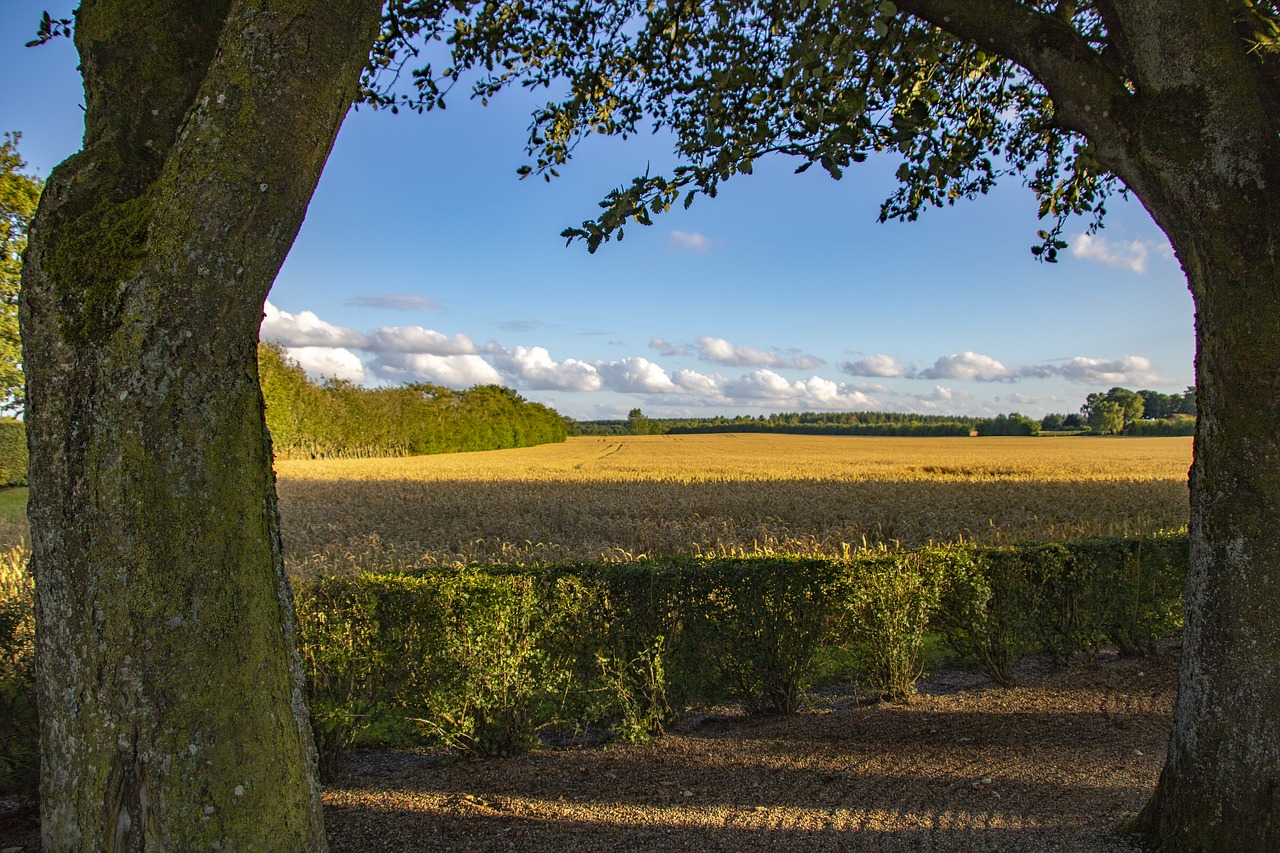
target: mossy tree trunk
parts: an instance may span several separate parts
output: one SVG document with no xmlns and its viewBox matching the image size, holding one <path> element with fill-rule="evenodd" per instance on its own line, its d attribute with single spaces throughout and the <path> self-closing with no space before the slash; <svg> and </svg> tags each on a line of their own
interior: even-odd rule
<svg viewBox="0 0 1280 853">
<path fill-rule="evenodd" d="M 294 638 L 291 590 L 283 573 L 270 447 L 257 380 L 256 347 L 263 300 L 296 234 L 377 32 L 380 0 L 303 3 L 280 0 L 161 0 L 144 7 L 124 0 L 84 0 L 75 32 L 85 83 L 85 149 L 52 171 L 34 225 L 25 266 L 21 309 L 31 466 L 30 514 L 37 599 L 43 838 L 46 850 L 321 850 L 325 848 L 308 715 Z"/>
<path fill-rule="evenodd" d="M 1196 306 L 1196 367 L 1198 419 L 1190 481 L 1191 564 L 1186 590 L 1184 641 L 1174 729 L 1165 766 L 1155 794 L 1137 822 L 1165 851 L 1280 850 L 1280 595 L 1280 119 L 1274 86 L 1248 62 L 1249 44 L 1218 3 L 1116 1 L 1116 24 L 1132 47 L 1130 66 L 1140 96 L 1122 117 L 1128 132 L 1098 145 L 1168 235 L 1187 278 Z"/>
<path fill-rule="evenodd" d="M 1177 241 L 1179 253 L 1195 292 L 1197 311 L 1197 400 L 1199 409 L 1191 483 L 1191 561 L 1186 593 L 1186 620 L 1174 730 L 1166 763 L 1154 796 L 1138 820 L 1138 828 L 1159 840 L 1163 851 L 1280 850 L 1280 363 L 1280 203 L 1243 203 L 1238 197 L 1203 213 L 1198 239 Z"/>
</svg>

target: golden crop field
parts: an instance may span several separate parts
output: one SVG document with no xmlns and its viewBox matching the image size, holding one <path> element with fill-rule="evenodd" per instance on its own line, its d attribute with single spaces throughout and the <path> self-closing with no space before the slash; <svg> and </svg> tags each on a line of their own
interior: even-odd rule
<svg viewBox="0 0 1280 853">
<path fill-rule="evenodd" d="M 957 541 L 1043 541 L 1091 535 L 1142 534 L 1185 527 L 1188 513 L 1186 477 L 1191 458 L 1190 438 L 898 438 L 712 434 L 692 436 L 586 437 L 525 449 L 391 459 L 276 461 L 287 558 L 292 571 L 305 574 L 350 568 L 407 568 L 472 561 L 509 564 L 628 558 L 646 554 L 841 554 L 854 547 Z"/>
</svg>

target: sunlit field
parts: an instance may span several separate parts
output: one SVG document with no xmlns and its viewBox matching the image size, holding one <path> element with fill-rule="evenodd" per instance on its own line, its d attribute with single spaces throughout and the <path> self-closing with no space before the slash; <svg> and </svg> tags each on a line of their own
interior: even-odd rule
<svg viewBox="0 0 1280 853">
<path fill-rule="evenodd" d="M 906 546 L 962 540 L 987 542 L 1048 541 L 1095 535 L 1143 534 L 1185 527 L 1188 513 L 1186 478 L 1192 451 L 1190 438 L 892 438 L 713 434 L 709 435 L 584 438 L 526 449 L 393 459 L 277 461 L 286 553 L 291 570 L 300 574 L 350 569 L 409 568 L 470 562 L 517 564 L 632 558 L 646 554 L 842 554 L 861 547 Z"/>
</svg>

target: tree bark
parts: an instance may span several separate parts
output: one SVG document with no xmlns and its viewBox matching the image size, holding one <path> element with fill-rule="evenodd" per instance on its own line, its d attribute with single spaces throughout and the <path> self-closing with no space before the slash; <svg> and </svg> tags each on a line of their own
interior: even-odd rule
<svg viewBox="0 0 1280 853">
<path fill-rule="evenodd" d="M 29 507 L 37 606 L 43 844 L 48 850 L 324 850 L 325 844 L 304 685 L 295 651 L 291 589 L 283 571 L 270 449 L 257 377 L 256 346 L 264 299 L 299 227 L 377 31 L 380 0 L 301 3 L 282 0 L 161 0 L 141 9 L 126 0 L 84 0 L 77 14 L 76 40 L 86 84 L 85 148 L 51 173 L 26 255 L 21 310 L 31 467 Z"/>
<path fill-rule="evenodd" d="M 1180 678 L 1173 733 L 1166 763 L 1154 795 L 1135 823 L 1138 830 L 1157 839 L 1162 851 L 1274 850 L 1280 847 L 1280 608 L 1275 607 L 1280 594 L 1280 519 L 1280 270 L 1280 211 L 1275 203 L 1246 205 L 1236 202 L 1238 217 L 1207 210 L 1195 226 L 1196 238 L 1179 241 L 1178 250 L 1196 298 L 1198 420 L 1191 480 L 1191 555 Z"/>
</svg>

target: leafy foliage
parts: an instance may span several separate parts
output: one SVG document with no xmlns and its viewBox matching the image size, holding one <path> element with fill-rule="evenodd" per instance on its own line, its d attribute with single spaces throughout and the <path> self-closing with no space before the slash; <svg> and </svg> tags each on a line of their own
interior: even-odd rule
<svg viewBox="0 0 1280 853">
<path fill-rule="evenodd" d="M 417 384 L 388 389 L 363 389 L 349 382 L 332 380 L 321 386 L 309 381 L 301 367 L 289 361 L 280 346 L 269 343 L 259 346 L 259 377 L 266 408 L 266 419 L 277 457 L 289 458 L 394 456 L 513 448 L 565 440 L 565 423 L 557 413 L 543 405 L 526 401 L 510 389 L 497 386 L 478 386 L 460 393 L 440 386 Z"/>
<path fill-rule="evenodd" d="M 569 240 L 584 239 L 589 250 L 681 202 L 687 207 L 699 193 L 715 197 L 721 181 L 752 171 L 754 161 L 775 152 L 797 157 L 801 172 L 817 164 L 838 180 L 849 166 L 877 153 L 897 155 L 899 188 L 881 205 L 880 218 L 913 220 L 924 209 L 987 193 L 1002 177 L 1018 174 L 1040 199 L 1036 256 L 1052 262 L 1066 244 L 1060 237 L 1068 216 L 1089 215 L 1091 231 L 1100 226 L 1108 196 L 1125 188 L 1102 166 L 1093 145 L 1064 119 L 1045 87 L 1029 71 L 1037 43 L 1046 43 L 1087 65 L 1117 58 L 1107 3 L 1036 0 L 990 13 L 985 26 L 1006 40 L 960 38 L 887 0 L 675 0 L 671 2 L 582 0 L 401 0 L 387 4 L 383 35 L 365 77 L 365 100 L 395 110 L 440 108 L 469 71 L 470 96 L 486 101 L 506 86 L 561 89 L 565 93 L 534 111 L 527 148 L 532 161 L 520 174 L 553 178 L 585 135 L 634 135 L 649 125 L 674 131 L 680 163 L 669 176 L 645 174 L 608 194 L 599 217 L 563 232 Z M 1264 66 L 1275 73 L 1277 17 L 1274 3 L 1240 0 L 1237 21 Z M 1126 94 L 1125 68 L 1117 66 L 1104 81 L 1116 97 Z M 1021 65 L 999 48 L 1019 37 Z M 436 40 L 448 43 L 446 59 L 437 60 Z"/>
<path fill-rule="evenodd" d="M 5 133 L 0 148 L 0 412 L 14 413 L 22 411 L 25 393 L 18 316 L 18 299 L 21 277 L 22 255 L 27 243 L 27 232 L 43 186 L 41 180 L 22 173 L 27 165 L 18 154 L 21 133 Z"/>
<path fill-rule="evenodd" d="M 8 418 L 0 418 L 0 487 L 22 485 L 26 485 L 28 474 L 28 451 L 25 426 L 22 421 Z"/>
<path fill-rule="evenodd" d="M 1181 630 L 1181 585 L 1186 573 L 1188 542 L 1183 535 L 1011 547 L 967 546 L 859 553 L 841 560 L 789 558 L 643 560 L 617 564 L 567 565 L 535 570 L 477 567 L 409 574 L 331 576 L 297 583 L 301 650 L 327 743 L 439 743 L 480 755 L 500 755 L 532 745 L 546 727 L 610 726 L 618 736 L 643 741 L 684 711 L 735 699 L 751 712 L 787 713 L 798 710 L 824 651 L 854 662 L 853 676 L 887 699 L 908 700 L 915 689 L 925 637 L 934 634 L 1001 684 L 1013 684 L 1015 663 L 1026 652 L 1045 651 L 1064 664 L 1109 642 L 1127 654 L 1153 654 Z M 335 719 L 347 727 L 336 737 Z"/>
</svg>

